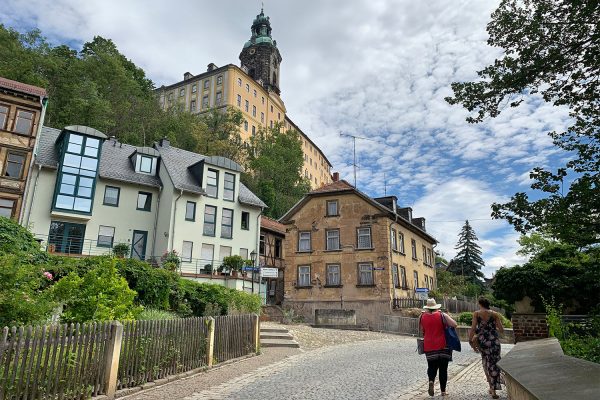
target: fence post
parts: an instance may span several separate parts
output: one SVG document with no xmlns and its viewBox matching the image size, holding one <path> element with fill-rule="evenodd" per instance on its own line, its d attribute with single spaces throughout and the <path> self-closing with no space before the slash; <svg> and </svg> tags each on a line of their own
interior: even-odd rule
<svg viewBox="0 0 600 400">
<path fill-rule="evenodd" d="M 260 324 L 259 315 L 257 314 L 252 314 L 253 323 L 254 343 L 255 353 L 259 354 L 260 348 Z"/>
<path fill-rule="evenodd" d="M 119 362 L 123 331 L 123 325 L 117 321 L 113 321 L 110 326 L 110 338 L 107 344 L 105 352 L 105 385 L 106 395 L 108 399 L 114 399 L 116 391 L 118 375 Z"/>
<path fill-rule="evenodd" d="M 214 353 L 214 349 L 215 327 L 215 319 L 212 317 L 208 317 L 207 322 L 208 325 L 206 350 L 207 364 L 208 367 L 212 367 L 213 363 Z"/>
</svg>

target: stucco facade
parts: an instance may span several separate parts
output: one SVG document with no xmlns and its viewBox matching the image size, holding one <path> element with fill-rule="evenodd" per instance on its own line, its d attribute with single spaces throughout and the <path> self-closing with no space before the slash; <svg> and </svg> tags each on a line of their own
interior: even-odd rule
<svg viewBox="0 0 600 400">
<path fill-rule="evenodd" d="M 45 89 L 10 80 L 0 77 L 0 216 L 11 218 L 19 221 L 23 206 L 27 180 L 31 169 L 31 163 L 36 143 L 36 139 L 43 121 L 47 102 L 47 97 Z"/>
<path fill-rule="evenodd" d="M 314 319 L 314 310 L 320 308 L 355 309 L 360 323 L 376 326 L 380 315 L 391 312 L 393 298 L 414 296 L 414 289 L 418 287 L 435 287 L 435 272 L 429 254 L 433 255 L 433 247 L 437 241 L 421 228 L 399 214 L 394 196 L 383 199 L 372 199 L 357 190 L 345 181 L 338 181 L 312 192 L 306 196 L 279 221 L 286 226 L 287 232 L 284 249 L 286 257 L 284 304 L 293 308 L 309 320 Z M 412 241 L 418 250 L 413 258 Z M 393 207 L 387 207 L 388 200 L 392 201 Z"/>
</svg>

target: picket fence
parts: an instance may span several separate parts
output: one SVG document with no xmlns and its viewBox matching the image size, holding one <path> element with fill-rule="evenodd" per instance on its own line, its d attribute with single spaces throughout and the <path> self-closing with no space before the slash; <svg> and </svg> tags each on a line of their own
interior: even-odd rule
<svg viewBox="0 0 600 400">
<path fill-rule="evenodd" d="M 136 321 L 51 325 L 4 328 L 0 340 L 0 400 L 53 399 L 61 400 L 82 399 L 103 395 L 113 399 L 117 389 L 126 389 L 182 373 L 212 366 L 213 364 L 254 353 L 258 350 L 259 330 L 258 315 L 233 315 L 225 316 L 153 321 Z"/>
</svg>

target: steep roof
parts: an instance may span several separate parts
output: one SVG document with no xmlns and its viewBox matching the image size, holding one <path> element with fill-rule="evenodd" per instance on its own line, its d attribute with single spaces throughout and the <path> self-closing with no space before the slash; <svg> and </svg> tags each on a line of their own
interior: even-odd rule
<svg viewBox="0 0 600 400">
<path fill-rule="evenodd" d="M 260 225 L 261 223 L 261 229 L 263 229 L 278 233 L 284 235 L 286 234 L 286 230 L 285 225 L 284 225 L 277 221 L 266 216 L 262 215 Z"/>
<path fill-rule="evenodd" d="M 35 96 L 43 98 L 48 98 L 47 94 L 46 89 L 35 86 L 12 80 L 6 78 L 0 77 L 0 88 L 8 89 L 26 94 Z"/>
<path fill-rule="evenodd" d="M 204 194 L 205 192 L 191 172 L 189 167 L 201 161 L 206 161 L 214 165 L 214 157 L 207 157 L 203 155 L 159 143 L 155 143 L 155 147 L 162 156 L 162 160 L 173 183 L 176 189 L 198 194 Z M 243 204 L 265 208 L 268 206 L 261 200 L 244 185 L 240 181 L 238 200 Z M 239 171 L 240 167 L 236 163 L 230 164 L 228 168 L 223 162 L 221 167 L 230 169 L 234 171 Z"/>
<path fill-rule="evenodd" d="M 136 184 L 155 187 L 161 187 L 162 183 L 157 176 L 136 173 L 130 160 L 129 156 L 136 150 L 135 146 L 120 143 L 113 140 L 108 140 L 103 143 L 99 167 L 99 176 L 102 178 L 111 179 Z M 57 168 L 59 163 L 58 150 L 55 144 L 62 130 L 60 130 L 44 126 L 38 141 L 38 152 L 35 163 L 44 167 L 53 168 Z"/>
<path fill-rule="evenodd" d="M 291 217 L 303 207 L 308 201 L 314 197 L 323 196 L 334 193 L 341 194 L 355 194 L 374 207 L 387 214 L 389 218 L 395 219 L 399 223 L 400 223 L 410 230 L 428 238 L 434 243 L 437 243 L 437 240 L 422 229 L 401 217 L 391 209 L 374 200 L 366 194 L 360 191 L 346 181 L 344 180 L 339 180 L 312 191 L 307 194 L 299 201 L 283 216 L 279 220 L 280 223 L 286 223 L 291 222 Z"/>
</svg>

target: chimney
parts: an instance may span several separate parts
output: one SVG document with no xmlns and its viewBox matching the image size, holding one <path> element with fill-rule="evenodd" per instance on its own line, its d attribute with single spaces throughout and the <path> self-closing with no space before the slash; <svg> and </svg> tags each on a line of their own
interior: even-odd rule
<svg viewBox="0 0 600 400">
<path fill-rule="evenodd" d="M 338 182 L 339 180 L 339 172 L 334 172 L 332 176 L 333 183 L 334 182 Z"/>
<path fill-rule="evenodd" d="M 218 68 L 215 63 L 212 63 L 208 64 L 207 68 L 207 72 L 213 71 L 214 70 Z"/>
<path fill-rule="evenodd" d="M 185 72 L 187 73 L 184 73 L 184 80 L 188 80 L 192 78 L 193 76 L 194 75 L 189 72 Z"/>
<path fill-rule="evenodd" d="M 170 142 L 167 138 L 163 138 L 159 140 L 159 145 L 162 147 L 168 147 L 170 146 Z"/>
</svg>

